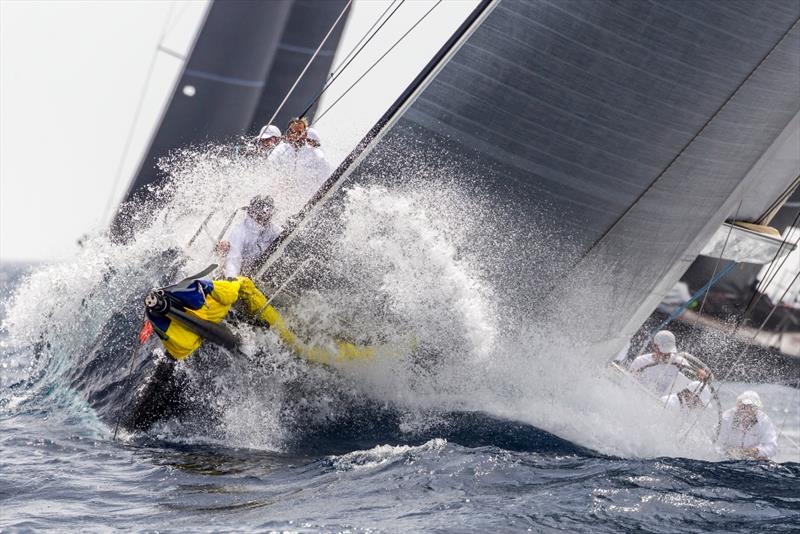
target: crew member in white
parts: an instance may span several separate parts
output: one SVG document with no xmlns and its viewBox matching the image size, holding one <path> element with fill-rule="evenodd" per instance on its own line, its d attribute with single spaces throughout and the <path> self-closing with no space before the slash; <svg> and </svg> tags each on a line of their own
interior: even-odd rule
<svg viewBox="0 0 800 534">
<path fill-rule="evenodd" d="M 330 166 L 321 148 L 320 138 L 315 130 L 309 127 L 305 117 L 291 120 L 281 141 L 273 150 L 268 159 L 285 186 L 283 190 L 292 205 L 292 211 L 298 211 L 313 196 L 329 176 L 331 171 Z"/>
<path fill-rule="evenodd" d="M 298 167 L 304 169 L 304 173 L 306 178 L 306 186 L 314 193 L 329 176 L 331 172 L 331 168 L 321 147 L 321 140 L 319 135 L 314 128 L 308 127 L 306 131 L 306 143 L 297 151 Z"/>
<path fill-rule="evenodd" d="M 723 413 L 719 436 L 717 442 L 718 451 L 732 459 L 770 460 L 778 451 L 778 441 L 775 427 L 767 415 L 761 409 L 763 405 L 758 394 L 753 391 L 745 391 L 737 398 L 736 406 Z"/>
<path fill-rule="evenodd" d="M 224 269 L 224 275 L 229 278 L 238 276 L 243 270 L 248 271 L 252 261 L 258 258 L 276 238 L 280 235 L 282 228 L 272 222 L 274 211 L 274 202 L 271 197 L 264 195 L 256 195 L 244 209 L 246 213 L 242 221 L 231 230 L 228 240 L 219 242 L 216 249 L 220 254 L 225 256 Z"/>
<path fill-rule="evenodd" d="M 661 330 L 654 336 L 652 344 L 652 352 L 637 357 L 630 365 L 629 371 L 639 378 L 647 387 L 660 397 L 685 389 L 690 381 L 681 371 L 681 367 L 690 368 L 689 362 L 677 354 L 677 348 L 674 334 L 666 330 Z M 707 378 L 706 373 L 701 370 L 697 372 L 697 377 L 703 381 Z"/>
</svg>

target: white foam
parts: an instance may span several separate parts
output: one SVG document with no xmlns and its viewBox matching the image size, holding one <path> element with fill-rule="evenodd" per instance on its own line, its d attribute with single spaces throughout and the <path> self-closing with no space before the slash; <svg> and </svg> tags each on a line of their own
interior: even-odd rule
<svg viewBox="0 0 800 534">
<path fill-rule="evenodd" d="M 341 456 L 331 456 L 330 460 L 335 468 L 340 471 L 364 470 L 373 469 L 389 463 L 401 461 L 407 464 L 413 463 L 417 457 L 422 455 L 426 456 L 437 455 L 443 451 L 447 444 L 446 440 L 439 438 L 434 438 L 419 446 L 411 446 L 403 445 L 399 446 L 381 445 L 368 450 L 350 452 Z"/>
</svg>

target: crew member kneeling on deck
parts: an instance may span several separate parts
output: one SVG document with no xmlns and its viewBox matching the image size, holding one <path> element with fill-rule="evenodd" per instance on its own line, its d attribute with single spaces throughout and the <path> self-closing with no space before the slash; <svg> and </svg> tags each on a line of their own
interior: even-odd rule
<svg viewBox="0 0 800 534">
<path fill-rule="evenodd" d="M 778 443 L 776 429 L 767 415 L 761 410 L 762 403 L 758 394 L 753 391 L 745 391 L 737 398 L 736 406 L 723 413 L 719 436 L 717 442 L 718 451 L 733 459 L 769 460 L 777 453 Z"/>
</svg>

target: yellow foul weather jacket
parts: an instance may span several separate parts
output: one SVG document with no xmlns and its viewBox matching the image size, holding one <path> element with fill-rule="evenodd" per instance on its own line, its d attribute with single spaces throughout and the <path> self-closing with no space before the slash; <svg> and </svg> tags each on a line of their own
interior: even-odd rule
<svg viewBox="0 0 800 534">
<path fill-rule="evenodd" d="M 271 305 L 267 305 L 267 298 L 248 277 L 241 276 L 231 280 L 216 280 L 212 282 L 202 282 L 205 300 L 199 309 L 185 309 L 186 313 L 193 315 L 201 319 L 215 323 L 223 321 L 235 303 L 241 302 L 249 315 L 268 324 L 270 329 L 297 355 L 309 361 L 329 365 L 340 365 L 348 362 L 372 359 L 375 355 L 375 348 L 359 346 L 346 342 L 337 340 L 331 345 L 311 345 L 300 340 L 295 333 L 291 331 L 278 311 Z M 150 318 L 159 333 L 166 350 L 171 357 L 177 360 L 184 360 L 201 346 L 203 338 L 178 319 Z"/>
</svg>

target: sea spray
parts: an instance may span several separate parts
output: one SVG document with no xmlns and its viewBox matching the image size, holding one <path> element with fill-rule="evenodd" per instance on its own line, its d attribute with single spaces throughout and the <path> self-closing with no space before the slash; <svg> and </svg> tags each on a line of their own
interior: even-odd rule
<svg viewBox="0 0 800 534">
<path fill-rule="evenodd" d="M 324 343 L 337 338 L 389 348 L 368 364 L 329 369 L 300 361 L 268 331 L 240 326 L 245 342 L 241 355 L 207 347 L 182 364 L 183 401 L 190 408 L 183 417 L 161 423 L 153 434 L 176 440 L 212 440 L 233 446 L 279 450 L 295 447 L 310 433 L 343 424 L 367 427 L 376 414 L 399 413 L 398 433 L 441 427 L 443 413 L 476 411 L 529 423 L 595 449 L 615 454 L 652 455 L 688 450 L 677 445 L 663 410 L 642 408 L 648 401 L 637 389 L 602 370 L 608 355 L 586 355 L 571 343 L 569 333 L 543 335 L 537 319 L 554 281 L 566 274 L 577 249 L 567 230 L 547 222 L 556 219 L 545 204 L 528 207 L 541 215 L 540 223 L 526 228 L 515 224 L 515 202 L 499 203 L 485 195 L 479 176 L 457 176 L 446 157 L 437 157 L 436 147 L 419 147 L 419 153 L 398 150 L 383 161 L 394 175 L 348 183 L 314 229 L 312 248 L 298 252 L 312 254 L 316 262 L 279 301 L 288 320 L 308 341 Z M 30 379 L 23 389 L 29 402 L 13 409 L 42 410 L 66 419 L 85 410 L 85 400 L 108 424 L 126 405 L 152 369 L 153 345 L 146 345 L 135 356 L 133 388 L 127 388 L 126 375 L 142 316 L 141 299 L 148 288 L 177 280 L 219 260 L 212 252 L 216 234 L 229 216 L 257 192 L 275 197 L 280 223 L 301 207 L 298 199 L 281 196 L 286 184 L 261 158 L 237 154 L 235 147 L 210 146 L 177 153 L 162 163 L 169 178 L 144 204 L 125 208 L 145 216 L 131 218 L 133 239 L 119 243 L 100 230 L 88 238 L 74 260 L 37 269 L 15 290 L 4 322 L 3 363 L 19 369 L 13 380 Z M 208 232 L 187 249 L 186 244 L 209 214 Z"/>
</svg>

